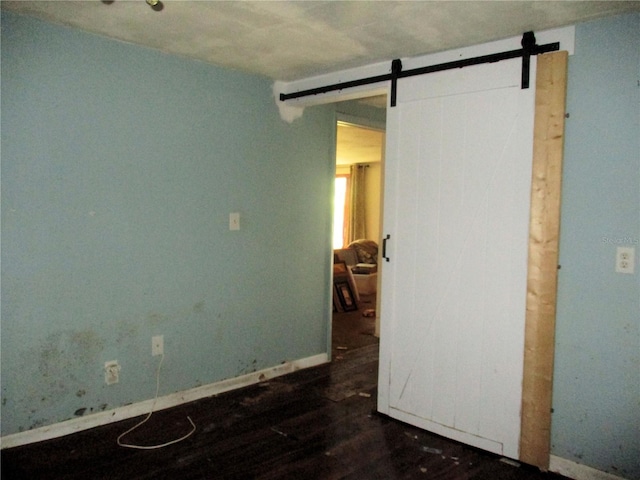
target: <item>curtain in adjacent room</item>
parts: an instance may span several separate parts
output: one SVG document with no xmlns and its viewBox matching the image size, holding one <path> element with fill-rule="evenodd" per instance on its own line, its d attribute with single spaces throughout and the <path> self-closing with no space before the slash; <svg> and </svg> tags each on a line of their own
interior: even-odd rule
<svg viewBox="0 0 640 480">
<path fill-rule="evenodd" d="M 365 202 L 366 172 L 368 165 L 364 164 L 354 164 L 351 166 L 350 179 L 351 183 L 350 194 L 350 209 L 349 234 L 348 238 L 349 242 L 360 239 L 366 239 Z"/>
</svg>

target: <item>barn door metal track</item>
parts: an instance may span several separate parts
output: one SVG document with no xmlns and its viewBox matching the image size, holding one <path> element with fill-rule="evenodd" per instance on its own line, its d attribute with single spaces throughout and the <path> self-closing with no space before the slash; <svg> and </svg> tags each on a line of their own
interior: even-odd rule
<svg viewBox="0 0 640 480">
<path fill-rule="evenodd" d="M 396 101 L 397 83 L 398 79 L 475 65 L 498 62 L 504 60 L 522 57 L 522 65 L 521 88 L 525 89 L 529 88 L 530 80 L 530 56 L 559 50 L 559 42 L 551 43 L 540 46 L 536 45 L 535 32 L 524 32 L 521 43 L 523 48 L 504 52 L 455 61 L 403 71 L 401 59 L 392 60 L 391 73 L 309 89 L 287 94 L 280 93 L 281 101 L 326 93 L 328 92 L 387 81 L 391 81 L 390 106 L 395 107 Z"/>
</svg>

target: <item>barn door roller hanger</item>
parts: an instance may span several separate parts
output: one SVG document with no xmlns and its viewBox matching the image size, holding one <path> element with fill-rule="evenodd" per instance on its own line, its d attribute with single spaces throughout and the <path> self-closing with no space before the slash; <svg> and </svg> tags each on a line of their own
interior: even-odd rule
<svg viewBox="0 0 640 480">
<path fill-rule="evenodd" d="M 491 63 L 522 57 L 522 65 L 521 88 L 525 89 L 529 88 L 530 80 L 530 56 L 559 50 L 559 42 L 537 46 L 534 32 L 524 32 L 521 42 L 523 48 L 504 52 L 465 59 L 403 71 L 401 59 L 392 60 L 391 73 L 345 82 L 315 88 L 287 94 L 280 93 L 280 101 L 315 95 L 365 85 L 387 81 L 391 81 L 390 104 L 393 108 L 396 104 L 397 80 L 403 78 L 487 63 Z"/>
</svg>

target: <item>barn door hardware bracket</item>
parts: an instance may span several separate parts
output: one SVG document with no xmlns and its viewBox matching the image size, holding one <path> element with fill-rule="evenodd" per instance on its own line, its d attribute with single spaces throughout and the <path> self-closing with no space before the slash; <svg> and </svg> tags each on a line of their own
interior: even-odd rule
<svg viewBox="0 0 640 480">
<path fill-rule="evenodd" d="M 396 103 L 397 81 L 403 78 L 459 68 L 517 58 L 522 58 L 522 66 L 521 89 L 529 89 L 530 79 L 530 56 L 542 54 L 559 50 L 560 46 L 559 42 L 537 46 L 534 32 L 524 32 L 521 42 L 522 48 L 514 50 L 459 60 L 402 71 L 402 63 L 400 59 L 393 60 L 391 66 L 391 73 L 355 80 L 333 84 L 287 94 L 281 93 L 279 97 L 281 101 L 326 93 L 369 84 L 391 81 L 391 91 L 390 106 L 394 107 Z"/>
<path fill-rule="evenodd" d="M 396 106 L 397 88 L 397 81 L 402 70 L 402 63 L 400 59 L 396 59 L 392 61 L 391 72 L 392 77 L 391 78 L 391 89 L 390 96 L 391 96 L 390 100 L 391 106 Z"/>
<path fill-rule="evenodd" d="M 530 58 L 532 54 L 535 54 L 536 42 L 534 32 L 524 32 L 521 42 L 523 52 L 522 57 L 522 64 L 521 87 L 523 89 L 528 89 L 530 81 Z"/>
</svg>

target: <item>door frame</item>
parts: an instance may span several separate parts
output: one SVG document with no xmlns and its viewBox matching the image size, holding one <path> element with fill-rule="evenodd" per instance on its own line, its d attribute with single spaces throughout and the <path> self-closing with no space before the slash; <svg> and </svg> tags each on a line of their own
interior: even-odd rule
<svg viewBox="0 0 640 480">
<path fill-rule="evenodd" d="M 337 129 L 338 123 L 341 122 L 357 127 L 378 131 L 383 133 L 383 139 L 381 148 L 380 171 L 380 191 L 379 236 L 376 240 L 380 247 L 383 229 L 384 207 L 385 163 L 386 155 L 386 124 L 373 119 L 339 112 L 335 114 L 335 124 Z M 380 315 L 382 276 L 383 274 L 379 267 L 376 284 L 376 313 L 374 331 L 374 336 L 380 338 Z M 384 95 L 387 97 L 387 105 L 386 109 L 388 112 L 389 104 L 388 95 L 377 88 L 373 94 L 364 94 L 359 97 L 354 98 L 350 96 L 348 100 Z M 329 352 L 332 352 L 332 340 L 330 335 L 328 340 L 329 342 Z M 334 148 L 334 167 L 336 167 L 336 152 L 337 148 Z M 332 315 L 330 315 L 329 327 L 330 333 L 332 328 Z M 381 250 L 379 250 L 378 257 L 378 265 L 380 262 Z M 333 263 L 333 251 L 332 249 L 331 263 Z M 337 135 L 334 143 L 337 147 Z M 334 178 L 336 175 L 336 171 L 334 171 Z"/>
</svg>

